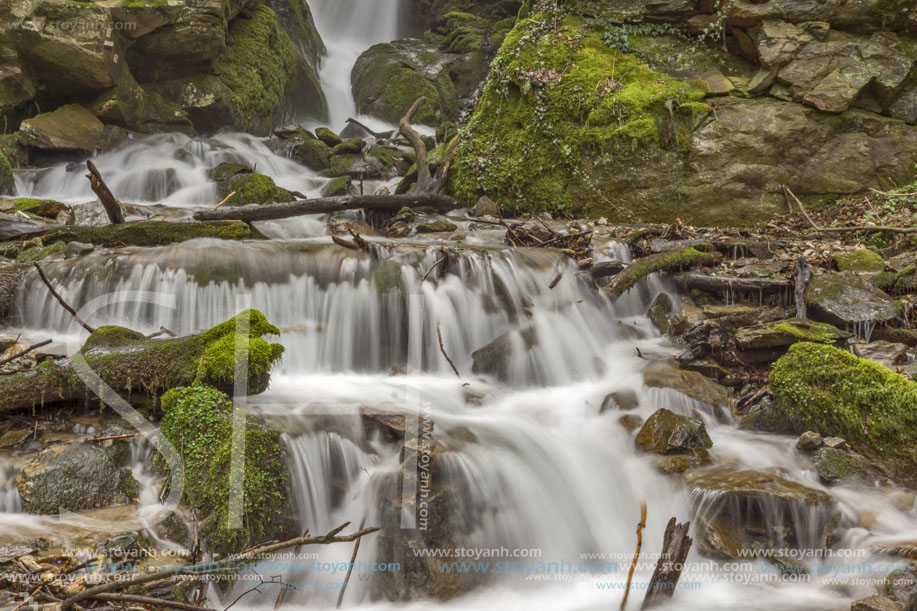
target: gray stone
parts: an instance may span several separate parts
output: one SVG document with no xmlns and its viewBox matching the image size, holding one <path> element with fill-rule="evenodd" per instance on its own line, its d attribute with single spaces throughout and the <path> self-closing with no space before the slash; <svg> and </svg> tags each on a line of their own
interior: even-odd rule
<svg viewBox="0 0 917 611">
<path fill-rule="evenodd" d="M 904 606 L 891 599 L 884 596 L 875 595 L 862 599 L 858 600 L 852 603 L 851 607 L 851 611 L 905 611 Z"/>
<path fill-rule="evenodd" d="M 635 442 L 638 449 L 659 454 L 684 454 L 696 449 L 706 449 L 712 447 L 713 443 L 710 438 L 703 423 L 698 419 L 681 416 L 663 408 L 653 413 L 645 423 L 637 435 Z"/>
<path fill-rule="evenodd" d="M 811 452 L 817 449 L 823 445 L 823 437 L 819 433 L 811 431 L 807 431 L 799 437 L 796 444 L 796 448 L 805 452 Z"/>
<path fill-rule="evenodd" d="M 805 300 L 811 311 L 812 317 L 833 324 L 845 326 L 860 323 L 884 323 L 897 317 L 899 313 L 899 303 L 872 285 L 868 278 L 848 272 L 840 273 L 826 273 L 815 276 L 809 284 L 805 292 Z"/>
</svg>

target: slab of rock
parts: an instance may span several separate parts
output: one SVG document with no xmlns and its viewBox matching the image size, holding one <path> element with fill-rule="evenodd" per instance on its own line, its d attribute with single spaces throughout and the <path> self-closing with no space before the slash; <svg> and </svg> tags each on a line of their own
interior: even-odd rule
<svg viewBox="0 0 917 611">
<path fill-rule="evenodd" d="M 800 341 L 811 341 L 836 343 L 849 338 L 852 334 L 840 330 L 832 325 L 804 319 L 787 319 L 744 328 L 737 330 L 735 336 L 737 346 L 742 350 L 754 350 L 768 348 L 784 348 Z"/>
<path fill-rule="evenodd" d="M 639 401 L 635 392 L 626 388 L 625 390 L 614 391 L 606 395 L 602 403 L 600 412 L 603 413 L 606 411 L 615 409 L 627 411 L 635 409 L 639 407 Z"/>
<path fill-rule="evenodd" d="M 104 131 L 104 125 L 90 112 L 84 107 L 78 104 L 68 104 L 54 111 L 41 114 L 21 122 L 18 138 L 20 145 L 48 151 L 74 151 L 90 153 L 95 150 Z"/>
<path fill-rule="evenodd" d="M 830 484 L 841 482 L 860 481 L 865 479 L 869 472 L 869 465 L 863 458 L 836 448 L 822 447 L 813 456 L 817 474 L 823 483 Z"/>
<path fill-rule="evenodd" d="M 797 439 L 796 448 L 805 452 L 813 452 L 823 445 L 824 440 L 821 434 L 813 431 L 806 431 Z"/>
<path fill-rule="evenodd" d="M 638 449 L 659 454 L 684 454 L 696 449 L 706 449 L 712 447 L 713 443 L 708 434 L 704 425 L 699 419 L 678 415 L 664 408 L 657 411 L 649 417 L 637 435 L 635 442 Z"/>
<path fill-rule="evenodd" d="M 472 354 L 473 365 L 472 372 L 480 374 L 488 374 L 505 381 L 509 378 L 509 367 L 511 358 L 516 347 L 526 352 L 537 344 L 537 335 L 534 329 L 530 328 L 517 332 L 511 332 L 498 337 L 490 343 L 476 350 Z"/>
<path fill-rule="evenodd" d="M 805 300 L 813 317 L 835 325 L 855 325 L 859 323 L 883 323 L 893 319 L 899 314 L 899 304 L 886 294 L 872 285 L 867 278 L 848 272 L 820 274 L 812 279 L 805 292 Z"/>
<path fill-rule="evenodd" d="M 644 383 L 647 387 L 674 390 L 700 402 L 721 408 L 728 408 L 730 399 L 728 390 L 699 373 L 676 368 L 666 363 L 654 363 L 643 369 Z"/>
<path fill-rule="evenodd" d="M 46 233 L 53 227 L 43 222 L 22 217 L 0 213 L 0 240 L 5 241 L 9 241 L 26 239 Z"/>
<path fill-rule="evenodd" d="M 905 611 L 905 607 L 897 602 L 887 597 L 878 595 L 874 595 L 863 599 L 858 600 L 852 603 L 851 607 L 851 611 Z"/>
<path fill-rule="evenodd" d="M 890 368 L 903 364 L 908 359 L 908 345 L 880 340 L 863 345 L 856 345 L 856 351 L 859 356 L 876 362 Z"/>
</svg>

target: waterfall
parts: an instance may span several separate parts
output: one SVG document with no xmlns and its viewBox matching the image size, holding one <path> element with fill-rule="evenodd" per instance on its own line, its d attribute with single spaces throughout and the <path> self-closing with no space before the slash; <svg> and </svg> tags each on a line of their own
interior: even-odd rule
<svg viewBox="0 0 917 611">
<path fill-rule="evenodd" d="M 320 74 L 321 83 L 328 102 L 330 126 L 336 131 L 345 127 L 345 119 L 358 117 L 351 84 L 351 71 L 359 55 L 371 46 L 397 39 L 401 30 L 401 20 L 403 0 L 309 0 L 316 26 L 327 47 L 327 54 L 322 63 Z M 380 130 L 390 126 L 372 117 L 360 116 L 360 121 Z"/>
</svg>

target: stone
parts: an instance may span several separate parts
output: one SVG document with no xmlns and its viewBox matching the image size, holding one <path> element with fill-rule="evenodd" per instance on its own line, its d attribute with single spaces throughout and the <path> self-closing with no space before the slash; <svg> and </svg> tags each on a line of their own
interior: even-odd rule
<svg viewBox="0 0 917 611">
<path fill-rule="evenodd" d="M 796 448 L 805 452 L 813 452 L 823 445 L 823 437 L 819 433 L 812 431 L 807 431 L 799 437 L 796 444 Z"/>
<path fill-rule="evenodd" d="M 453 223 L 443 220 L 438 220 L 427 223 L 421 223 L 416 226 L 416 233 L 429 233 L 452 232 L 457 230 L 457 226 Z"/>
<path fill-rule="evenodd" d="M 735 334 L 736 344 L 740 350 L 755 350 L 769 348 L 784 348 L 800 341 L 812 341 L 834 343 L 844 341 L 852 335 L 848 332 L 842 331 L 832 325 L 804 319 L 789 319 L 738 329 Z"/>
<path fill-rule="evenodd" d="M 622 390 L 614 391 L 606 395 L 601 405 L 600 414 L 613 409 L 627 411 L 639 408 L 639 400 L 636 393 L 628 388 Z"/>
<path fill-rule="evenodd" d="M 343 143 L 342 138 L 331 130 L 324 127 L 320 127 L 314 132 L 317 138 L 330 147 L 334 147 Z"/>
<path fill-rule="evenodd" d="M 813 458 L 817 474 L 822 482 L 826 484 L 833 484 L 839 482 L 862 481 L 868 473 L 868 464 L 861 458 L 842 450 L 826 446 L 818 449 Z"/>
<path fill-rule="evenodd" d="M 899 313 L 899 305 L 890 297 L 872 285 L 867 278 L 848 272 L 826 273 L 814 276 L 805 292 L 805 300 L 813 318 L 837 325 L 855 325 L 859 323 L 873 323 L 880 324 L 894 319 Z"/>
<path fill-rule="evenodd" d="M 323 186 L 320 193 L 322 197 L 326 197 L 341 196 L 350 194 L 354 194 L 355 191 L 350 177 L 346 176 L 342 176 L 331 180 Z"/>
<path fill-rule="evenodd" d="M 878 595 L 874 595 L 869 597 L 855 601 L 851 605 L 851 611 L 905 611 L 905 607 L 897 602 L 887 597 Z"/>
<path fill-rule="evenodd" d="M 896 366 L 904 364 L 908 359 L 908 346 L 901 343 L 896 343 L 880 340 L 868 344 L 855 346 L 856 353 L 862 357 L 876 362 L 892 369 Z"/>
<path fill-rule="evenodd" d="M 678 369 L 664 363 L 654 363 L 643 369 L 644 383 L 647 387 L 673 390 L 703 403 L 721 408 L 729 408 L 730 396 L 727 390 L 699 373 Z"/>
<path fill-rule="evenodd" d="M 912 564 L 908 567 L 899 569 L 889 574 L 885 581 L 884 588 L 886 595 L 897 603 L 905 605 L 905 611 L 913 611 L 907 605 L 912 602 L 917 594 L 917 564 Z"/>
<path fill-rule="evenodd" d="M 77 511 L 128 503 L 128 498 L 122 490 L 122 485 L 130 474 L 129 470 L 117 468 L 110 453 L 103 449 L 85 443 L 51 446 L 25 463 L 22 472 L 16 477 L 17 487 L 23 501 L 23 508 L 27 513 L 50 514 L 62 511 Z"/>
<path fill-rule="evenodd" d="M 66 246 L 62 252 L 63 252 L 65 258 L 75 258 L 84 256 L 94 251 L 94 245 L 84 243 L 77 241 L 70 241 Z"/>
<path fill-rule="evenodd" d="M 695 449 L 706 449 L 713 445 L 704 425 L 700 420 L 678 415 L 662 407 L 654 413 L 645 423 L 637 435 L 635 442 L 638 449 L 659 454 L 683 454 Z"/>
<path fill-rule="evenodd" d="M 693 466 L 691 461 L 687 458 L 683 456 L 659 456 L 654 462 L 656 469 L 665 474 L 683 473 Z"/>
<path fill-rule="evenodd" d="M 644 421 L 641 416 L 634 414 L 624 414 L 617 419 L 619 423 L 628 433 L 632 433 L 637 430 L 642 426 Z"/>
<path fill-rule="evenodd" d="M 671 317 L 673 313 L 673 305 L 671 299 L 667 293 L 659 293 L 653 300 L 650 305 L 647 315 L 662 335 L 668 334 L 671 328 Z"/>
<path fill-rule="evenodd" d="M 842 438 L 834 436 L 826 436 L 823 441 L 825 446 L 829 448 L 838 449 L 847 449 L 848 445 L 846 441 Z"/>
<path fill-rule="evenodd" d="M 0 448 L 12 448 L 20 445 L 33 432 L 28 429 L 14 429 L 3 433 L 0 437 Z"/>
<path fill-rule="evenodd" d="M 473 216 L 478 217 L 490 216 L 495 217 L 500 217 L 500 210 L 498 205 L 486 196 L 482 196 L 472 208 L 469 213 Z"/>
<path fill-rule="evenodd" d="M 21 145 L 48 151 L 74 151 L 90 153 L 95 150 L 104 131 L 104 125 L 90 112 L 84 107 L 78 104 L 68 104 L 54 111 L 38 115 L 21 122 L 18 139 Z"/>
<path fill-rule="evenodd" d="M 492 375 L 503 381 L 508 381 L 511 373 L 510 368 L 511 360 L 514 355 L 520 354 L 528 351 L 538 343 L 537 335 L 534 329 L 530 328 L 518 332 L 514 331 L 500 336 L 488 344 L 472 352 L 472 369 L 473 373 Z"/>
<path fill-rule="evenodd" d="M 250 204 L 281 203 L 293 201 L 295 198 L 287 191 L 277 186 L 270 177 L 255 173 L 247 165 L 225 162 L 217 166 L 212 172 L 212 176 L 217 185 L 221 199 L 226 197 L 233 192 L 237 193 L 223 205 L 227 206 L 240 206 Z"/>
</svg>

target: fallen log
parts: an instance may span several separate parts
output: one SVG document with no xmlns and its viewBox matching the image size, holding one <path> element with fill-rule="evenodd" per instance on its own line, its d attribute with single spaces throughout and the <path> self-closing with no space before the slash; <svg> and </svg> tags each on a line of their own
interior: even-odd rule
<svg viewBox="0 0 917 611">
<path fill-rule="evenodd" d="M 202 223 L 192 222 L 143 221 L 101 227 L 67 226 L 52 230 L 42 239 L 47 245 L 57 241 L 69 242 L 76 241 L 107 247 L 130 245 L 141 246 L 158 246 L 198 238 L 214 238 L 230 240 L 255 239 L 264 239 L 263 235 L 246 224 L 238 221 L 219 221 Z"/>
<path fill-rule="evenodd" d="M 19 216 L 0 213 L 0 240 L 4 241 L 15 240 L 22 240 L 27 239 L 45 234 L 53 228 L 53 225 L 39 221 Z"/>
<path fill-rule="evenodd" d="M 411 127 L 410 122 L 417 110 L 428 100 L 425 96 L 417 99 L 407 112 L 401 119 L 399 123 L 399 131 L 410 143 L 415 150 L 417 171 L 417 181 L 409 193 L 416 194 L 436 194 L 445 184 L 449 168 L 457 150 L 459 142 L 459 137 L 454 138 L 444 152 L 442 160 L 435 174 L 431 175 L 429 165 L 427 148 L 419 134 Z"/>
<path fill-rule="evenodd" d="M 148 339 L 138 332 L 121 327 L 110 326 L 100 327 L 92 334 L 74 358 L 47 361 L 28 371 L 0 377 L 0 412 L 43 407 L 54 403 L 88 399 L 101 390 L 90 387 L 91 379 L 81 374 L 87 367 L 114 391 L 128 393 L 135 398 L 155 398 L 171 388 L 205 382 L 229 394 L 233 391 L 235 360 L 235 322 L 240 316 L 249 316 L 249 351 L 248 392 L 254 394 L 261 392 L 268 386 L 270 365 L 279 358 L 283 349 L 279 344 L 268 344 L 261 336 L 279 334 L 279 330 L 268 322 L 259 311 L 249 310 L 199 335 L 162 339 Z"/>
<path fill-rule="evenodd" d="M 227 209 L 198 211 L 192 217 L 199 221 L 222 221 L 233 220 L 246 222 L 267 221 L 306 215 L 321 214 L 333 214 L 347 210 L 362 209 L 373 211 L 397 211 L 404 207 L 412 208 L 426 206 L 442 211 L 451 210 L 458 206 L 456 200 L 447 196 L 430 193 L 414 193 L 405 195 L 372 195 L 331 197 L 297 201 L 282 204 L 250 205 Z"/>
<path fill-rule="evenodd" d="M 722 254 L 717 252 L 709 253 L 699 251 L 690 246 L 681 250 L 659 253 L 638 259 L 618 274 L 614 278 L 604 289 L 613 297 L 618 297 L 631 288 L 641 279 L 653 273 L 676 271 L 698 267 L 708 267 L 718 264 L 723 258 Z"/>
<path fill-rule="evenodd" d="M 651 579 L 643 602 L 642 609 L 647 609 L 666 598 L 672 598 L 683 570 L 685 561 L 690 550 L 693 540 L 688 534 L 690 522 L 678 524 L 673 516 L 667 525 L 664 535 L 663 548 Z"/>
<path fill-rule="evenodd" d="M 700 273 L 685 273 L 677 276 L 676 281 L 682 288 L 691 289 L 696 289 L 711 292 L 734 291 L 756 291 L 766 293 L 778 293 L 793 287 L 793 283 L 788 280 L 777 280 L 757 278 L 743 278 L 728 276 L 712 276 Z"/>
</svg>

